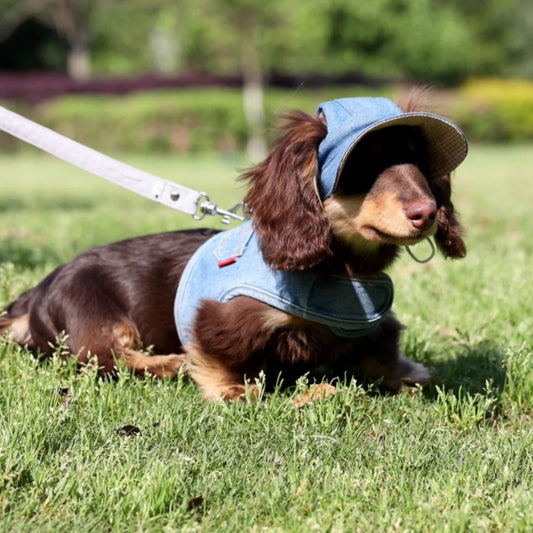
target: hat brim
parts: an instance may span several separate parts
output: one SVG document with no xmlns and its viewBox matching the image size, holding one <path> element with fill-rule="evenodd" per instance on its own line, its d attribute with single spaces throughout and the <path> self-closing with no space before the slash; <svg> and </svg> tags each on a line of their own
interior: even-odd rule
<svg viewBox="0 0 533 533">
<path fill-rule="evenodd" d="M 450 173 L 458 167 L 466 157 L 468 150 L 468 144 L 465 135 L 455 124 L 440 116 L 429 113 L 416 112 L 406 113 L 377 122 L 362 131 L 353 141 L 345 153 L 337 173 L 335 189 L 348 158 L 356 146 L 367 134 L 393 126 L 408 126 L 417 127 L 421 130 L 427 145 L 429 158 L 428 165 L 428 178 L 438 178 Z"/>
</svg>

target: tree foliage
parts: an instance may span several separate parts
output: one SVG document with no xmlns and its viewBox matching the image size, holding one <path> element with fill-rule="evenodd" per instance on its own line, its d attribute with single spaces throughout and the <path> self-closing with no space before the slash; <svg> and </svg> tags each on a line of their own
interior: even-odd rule
<svg viewBox="0 0 533 533">
<path fill-rule="evenodd" d="M 0 0 L 0 50 L 28 17 L 37 18 L 57 31 L 71 48 L 77 40 L 66 30 L 65 13 L 85 32 L 94 73 L 129 73 L 148 70 L 157 70 L 168 73 L 193 71 L 238 75 L 259 69 L 259 76 L 268 78 L 269 74 L 320 75 L 358 74 L 381 77 L 410 77 L 443 84 L 452 84 L 473 75 L 499 75 L 533 77 L 533 59 L 530 53 L 533 42 L 533 4 L 528 0 L 488 0 L 481 4 L 476 0 L 356 0 L 319 0 L 297 3 L 287 0 L 150 0 Z M 58 19 L 59 6 L 63 11 L 63 24 Z"/>
</svg>

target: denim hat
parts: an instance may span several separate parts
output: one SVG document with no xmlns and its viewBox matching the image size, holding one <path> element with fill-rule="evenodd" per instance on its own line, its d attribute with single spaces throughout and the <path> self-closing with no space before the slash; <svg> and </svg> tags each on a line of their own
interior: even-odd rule
<svg viewBox="0 0 533 533">
<path fill-rule="evenodd" d="M 454 170 L 466 157 L 468 147 L 466 137 L 460 129 L 450 121 L 438 115 L 422 112 L 405 113 L 389 99 L 383 98 L 362 97 L 360 98 L 344 98 L 320 104 L 316 113 L 323 112 L 327 122 L 328 133 L 319 145 L 318 156 L 320 172 L 319 185 L 324 198 L 328 198 L 334 191 L 347 158 L 359 141 L 368 133 L 391 126 L 415 126 L 420 129 L 426 141 L 429 154 L 429 178 L 442 176 Z"/>
</svg>

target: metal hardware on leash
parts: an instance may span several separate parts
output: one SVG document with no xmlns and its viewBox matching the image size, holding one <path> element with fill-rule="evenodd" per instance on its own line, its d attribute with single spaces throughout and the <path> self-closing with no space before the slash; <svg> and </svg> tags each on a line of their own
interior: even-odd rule
<svg viewBox="0 0 533 533">
<path fill-rule="evenodd" d="M 425 239 L 429 242 L 431 249 L 430 254 L 427 258 L 423 259 L 420 259 L 413 253 L 408 245 L 405 246 L 406 249 L 411 258 L 417 262 L 423 264 L 428 262 L 434 257 L 435 253 L 435 246 L 432 240 L 428 237 Z"/>
<path fill-rule="evenodd" d="M 216 216 L 218 215 L 222 217 L 220 221 L 228 226 L 232 220 L 244 221 L 247 218 L 243 215 L 239 215 L 238 211 L 243 210 L 244 206 L 242 202 L 235 205 L 235 206 L 228 210 L 218 207 L 218 205 L 210 201 L 208 194 L 201 191 L 197 206 L 197 212 L 192 216 L 195 220 L 199 221 L 205 218 L 206 215 Z"/>
</svg>

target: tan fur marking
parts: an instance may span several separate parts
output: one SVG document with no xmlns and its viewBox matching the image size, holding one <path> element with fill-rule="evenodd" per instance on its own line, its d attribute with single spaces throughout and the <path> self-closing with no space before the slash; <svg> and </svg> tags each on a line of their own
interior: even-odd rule
<svg viewBox="0 0 533 533">
<path fill-rule="evenodd" d="M 324 202 L 324 207 L 330 221 L 334 234 L 338 236 L 347 242 L 355 249 L 362 252 L 370 252 L 374 251 L 379 247 L 379 243 L 365 238 L 361 233 L 361 229 L 357 219 L 361 211 L 364 200 L 364 196 L 349 196 L 333 195 Z"/>
<path fill-rule="evenodd" d="M 29 329 L 29 316 L 30 315 L 26 314 L 19 317 L 13 319 L 10 325 L 7 329 L 9 333 L 9 337 L 13 342 L 23 346 L 29 344 L 33 342 Z"/>
<path fill-rule="evenodd" d="M 385 191 L 377 197 L 367 196 L 350 196 L 334 195 L 325 201 L 324 205 L 331 222 L 334 232 L 357 249 L 363 251 L 375 250 L 380 243 L 386 243 L 399 245 L 414 244 L 435 233 L 437 226 L 436 222 L 428 231 L 421 233 L 414 228 L 405 215 L 402 204 L 394 192 Z"/>
<path fill-rule="evenodd" d="M 391 237 L 401 239 L 413 237 L 413 227 L 405 215 L 402 204 L 395 193 L 390 191 L 385 191 L 376 197 L 366 197 L 357 216 L 359 225 L 363 230 L 367 228 L 377 229 L 378 231 Z"/>
<path fill-rule="evenodd" d="M 112 329 L 112 336 L 115 340 L 121 347 L 125 349 L 134 347 L 139 341 L 140 336 L 137 330 L 132 323 L 128 322 L 121 322 L 114 325 Z"/>
<path fill-rule="evenodd" d="M 275 330 L 281 328 L 287 328 L 296 327 L 304 325 L 307 321 L 299 317 L 294 316 L 277 309 L 271 308 L 265 311 L 262 325 L 264 330 Z"/>
</svg>

